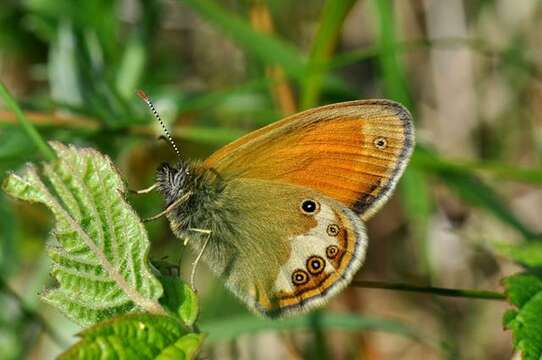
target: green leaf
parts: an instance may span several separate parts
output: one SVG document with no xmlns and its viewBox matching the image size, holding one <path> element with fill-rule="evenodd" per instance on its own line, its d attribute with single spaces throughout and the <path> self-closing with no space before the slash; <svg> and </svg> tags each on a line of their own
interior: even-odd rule
<svg viewBox="0 0 542 360">
<path fill-rule="evenodd" d="M 178 315 L 187 326 L 192 326 L 195 322 L 199 313 L 199 306 L 197 296 L 189 285 L 177 277 L 171 276 L 164 276 L 159 277 L 164 289 L 164 296 L 160 299 L 160 303 L 169 310 Z"/>
<path fill-rule="evenodd" d="M 525 360 L 539 360 L 542 356 L 542 278 L 531 274 L 519 274 L 504 279 L 505 290 L 510 303 L 516 306 L 517 310 L 508 310 L 503 317 L 503 322 L 506 329 L 512 330 L 514 347 L 520 350 Z"/>
<path fill-rule="evenodd" d="M 244 315 L 205 323 L 201 324 L 201 328 L 209 334 L 208 341 L 211 343 L 219 341 L 226 341 L 233 340 L 243 335 L 253 335 L 259 332 L 275 330 L 310 329 L 316 326 L 327 329 L 337 329 L 354 331 L 367 330 L 382 331 L 401 335 L 412 338 L 418 339 L 422 338 L 415 330 L 397 321 L 373 318 L 351 314 L 323 313 L 318 318 L 318 324 L 314 324 L 314 318 L 310 314 L 278 320 L 271 320 L 259 318 L 252 315 Z"/>
<path fill-rule="evenodd" d="M 43 295 L 44 300 L 53 305 L 77 322 L 83 325 L 90 325 L 113 316 L 135 310 L 143 310 L 153 313 L 166 313 L 158 301 L 163 291 L 160 283 L 151 273 L 148 263 L 149 243 L 145 229 L 136 214 L 123 197 L 126 190 L 123 181 L 108 158 L 92 149 L 79 149 L 52 142 L 52 146 L 59 158 L 43 165 L 42 180 L 35 166 L 29 165 L 19 174 L 10 174 L 5 180 L 3 186 L 5 191 L 18 199 L 44 204 L 53 212 L 56 222 L 48 248 L 49 255 L 52 260 L 51 273 L 58 282 L 58 287 L 47 291 Z"/>
<path fill-rule="evenodd" d="M 506 295 L 509 300 L 509 302 L 521 308 L 534 296 L 538 293 L 542 291 L 542 277 L 527 273 L 524 273 L 511 276 L 503 279 L 503 283 L 506 289 Z"/>
<path fill-rule="evenodd" d="M 61 359 L 159 359 L 163 360 L 172 359 L 194 359 L 198 352 L 204 338 L 204 334 L 189 333 L 177 319 L 167 316 L 143 314 L 130 314 L 99 323 L 95 326 L 80 333 L 82 339 L 58 358 Z"/>
<path fill-rule="evenodd" d="M 206 336 L 203 334 L 190 333 L 182 337 L 173 344 L 169 346 L 161 352 L 159 356 L 156 357 L 157 360 L 183 360 L 194 359 L 198 353 L 202 343 Z"/>
<path fill-rule="evenodd" d="M 519 245 L 501 244 L 497 244 L 496 247 L 497 251 L 506 256 L 523 265 L 531 267 L 542 267 L 542 244 L 540 241 L 527 242 Z"/>
</svg>

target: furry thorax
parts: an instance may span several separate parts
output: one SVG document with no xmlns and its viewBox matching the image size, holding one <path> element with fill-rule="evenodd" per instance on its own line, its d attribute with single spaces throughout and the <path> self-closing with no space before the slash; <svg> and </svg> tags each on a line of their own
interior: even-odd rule
<svg viewBox="0 0 542 360">
<path fill-rule="evenodd" d="M 200 163 L 182 160 L 174 166 L 164 163 L 159 167 L 156 175 L 157 189 L 164 196 L 166 208 L 185 194 L 189 194 L 187 199 L 173 209 L 166 215 L 170 223 L 171 229 L 176 236 L 182 239 L 188 239 L 193 248 L 198 248 L 202 245 L 198 238 L 202 239 L 205 235 L 191 229 L 207 230 L 211 232 L 211 236 L 233 231 L 227 221 L 235 214 L 229 214 L 234 210 L 225 202 L 224 192 L 227 182 L 214 170 L 203 167 Z"/>
</svg>

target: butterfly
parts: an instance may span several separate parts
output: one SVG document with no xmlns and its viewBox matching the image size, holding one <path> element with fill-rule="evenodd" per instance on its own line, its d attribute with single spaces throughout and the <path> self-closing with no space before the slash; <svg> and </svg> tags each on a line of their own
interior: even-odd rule
<svg viewBox="0 0 542 360">
<path fill-rule="evenodd" d="M 159 215 L 165 215 L 174 234 L 185 241 L 239 299 L 246 303 L 253 312 L 273 318 L 306 312 L 322 305 L 348 285 L 364 261 L 368 243 L 365 222 L 385 203 L 394 189 L 409 160 L 415 144 L 414 129 L 410 113 L 400 104 L 387 100 L 361 100 L 323 106 L 293 115 L 248 134 L 220 149 L 202 162 L 182 160 L 174 166 L 164 163 L 157 170 L 154 188 L 163 195 L 167 208 Z M 140 94 L 159 119 L 158 114 L 144 93 Z"/>
</svg>

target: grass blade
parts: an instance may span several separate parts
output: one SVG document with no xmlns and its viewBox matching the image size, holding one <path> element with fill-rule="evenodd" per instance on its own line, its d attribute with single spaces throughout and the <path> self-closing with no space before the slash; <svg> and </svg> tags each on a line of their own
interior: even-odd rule
<svg viewBox="0 0 542 360">
<path fill-rule="evenodd" d="M 335 47 L 346 16 L 357 0 L 348 0 L 344 1 L 340 0 L 328 0 L 323 8 L 319 26 L 309 57 L 306 75 L 302 85 L 302 91 L 301 108 L 305 109 L 313 107 L 317 105 L 322 85 L 323 76 L 330 60 L 333 51 Z"/>
<path fill-rule="evenodd" d="M 188 5 L 201 16 L 206 19 L 214 26 L 218 28 L 249 52 L 256 56 L 265 63 L 281 65 L 288 75 L 298 77 L 305 71 L 305 60 L 294 47 L 274 36 L 255 31 L 248 22 L 223 8 L 213 1 L 209 0 L 182 0 L 182 2 Z"/>
<path fill-rule="evenodd" d="M 416 151 L 412 159 L 412 165 L 430 172 L 447 171 L 469 171 L 487 175 L 495 178 L 513 181 L 528 183 L 535 185 L 542 185 L 542 170 L 536 169 L 522 168 L 496 162 L 482 162 L 455 160 L 453 161 L 444 159 L 433 154 L 429 155 L 426 151 Z"/>
<path fill-rule="evenodd" d="M 19 106 L 8 90 L 2 82 L 0 82 L 0 95 L 4 101 L 5 105 L 13 111 L 20 125 L 31 140 L 38 149 L 45 159 L 52 160 L 56 157 L 52 150 L 42 138 L 38 132 L 32 124 L 28 122 Z"/>
<path fill-rule="evenodd" d="M 438 156 L 429 150 L 419 146 L 413 157 L 413 166 L 420 168 L 425 168 L 457 192 L 460 197 L 474 206 L 485 209 L 501 221 L 513 227 L 523 235 L 527 239 L 536 239 L 538 236 L 534 231 L 530 229 L 518 218 L 511 211 L 501 199 L 495 190 L 485 183 L 469 169 L 447 162 L 439 160 Z"/>
<path fill-rule="evenodd" d="M 418 249 L 416 265 L 418 273 L 425 275 L 431 274 L 429 251 L 427 244 L 427 240 L 429 224 L 432 208 L 432 200 L 429 193 L 429 189 L 425 173 L 415 168 L 409 167 L 404 175 L 401 184 L 401 198 L 404 209 L 404 215 L 408 220 L 411 225 L 412 240 L 418 244 Z"/>
<path fill-rule="evenodd" d="M 414 113 L 413 105 L 409 93 L 404 70 L 399 60 L 392 1 L 385 0 L 373 0 L 378 21 L 378 46 L 379 62 L 384 83 L 383 83 L 385 95 L 403 104 Z M 419 246 L 421 257 L 419 271 L 429 271 L 427 232 L 432 201 L 428 193 L 428 185 L 425 173 L 420 171 L 411 170 L 405 172 L 402 182 L 401 193 L 406 209 L 406 213 L 412 225 L 412 233 Z"/>
<path fill-rule="evenodd" d="M 401 103 L 412 111 L 412 102 L 410 98 L 404 70 L 399 60 L 398 51 L 398 46 L 395 33 L 395 21 L 393 11 L 393 2 L 388 0 L 374 0 L 373 3 L 375 7 L 378 25 L 378 37 L 379 59 L 384 84 L 384 90 L 387 96 Z"/>
</svg>

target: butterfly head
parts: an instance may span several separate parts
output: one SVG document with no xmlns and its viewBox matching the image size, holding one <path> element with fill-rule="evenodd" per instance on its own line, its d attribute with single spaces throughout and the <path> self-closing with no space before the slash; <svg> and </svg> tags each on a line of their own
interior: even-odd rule
<svg viewBox="0 0 542 360">
<path fill-rule="evenodd" d="M 164 162 L 158 169 L 156 175 L 157 190 L 163 196 L 168 210 L 166 216 L 175 235 L 180 238 L 193 237 L 194 233 L 189 231 L 190 228 L 209 229 L 213 228 L 220 219 L 221 198 L 224 187 L 219 177 L 213 172 L 203 167 L 197 162 L 190 162 L 182 160 L 173 166 Z"/>
<path fill-rule="evenodd" d="M 193 182 L 193 168 L 189 162 L 182 160 L 173 166 L 167 163 L 162 163 L 157 171 L 156 176 L 157 189 L 163 196 L 168 205 L 184 194 L 191 190 Z"/>
</svg>

